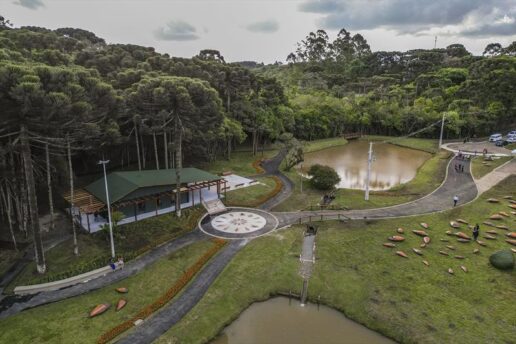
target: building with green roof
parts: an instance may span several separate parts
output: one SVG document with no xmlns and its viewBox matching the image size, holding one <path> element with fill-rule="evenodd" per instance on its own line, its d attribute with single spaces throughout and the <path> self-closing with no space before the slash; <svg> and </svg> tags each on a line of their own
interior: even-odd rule
<svg viewBox="0 0 516 344">
<path fill-rule="evenodd" d="M 170 212 L 175 210 L 175 196 L 178 189 L 181 194 L 181 208 L 186 208 L 205 201 L 220 198 L 221 191 L 226 191 L 226 181 L 221 177 L 196 168 L 182 168 L 181 173 L 181 187 L 177 188 L 176 175 L 176 169 L 171 169 L 113 172 L 107 175 L 110 205 L 113 211 L 118 211 L 124 214 L 124 218 L 119 224 L 137 221 L 141 219 Z M 106 222 L 107 216 L 107 202 L 104 178 L 101 178 L 75 192 L 73 204 L 74 214 L 82 227 L 90 232 L 98 231 Z M 71 195 L 65 195 L 66 199 L 71 203 Z"/>
</svg>

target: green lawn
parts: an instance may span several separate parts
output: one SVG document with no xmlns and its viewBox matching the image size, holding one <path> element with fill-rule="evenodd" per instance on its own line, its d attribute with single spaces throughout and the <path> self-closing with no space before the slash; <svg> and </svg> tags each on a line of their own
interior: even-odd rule
<svg viewBox="0 0 516 344">
<path fill-rule="evenodd" d="M 214 244 L 209 241 L 202 241 L 182 249 L 168 257 L 159 260 L 140 273 L 112 285 L 87 294 L 55 303 L 27 310 L 19 314 L 0 321 L 0 343 L 73 343 L 77 344 L 86 343 L 94 343 L 101 334 L 115 326 L 131 318 L 144 307 L 153 302 L 182 275 L 184 271 L 205 253 Z M 91 319 L 87 317 L 89 312 L 96 304 L 109 302 L 112 306 L 105 314 Z M 115 312 L 114 308 L 119 298 L 125 298 L 128 302 L 125 308 L 119 312 Z M 128 294 L 121 295 L 115 292 L 116 287 L 126 287 L 130 290 Z"/>
<path fill-rule="evenodd" d="M 316 151 L 332 147 L 344 145 L 348 142 L 345 138 L 337 137 L 335 138 L 322 139 L 318 140 L 310 141 L 303 142 L 304 148 L 304 152 L 307 153 Z"/>
<path fill-rule="evenodd" d="M 224 200 L 225 206 L 242 206 L 244 207 L 252 205 L 252 202 L 255 200 L 265 196 L 273 190 L 275 186 L 275 182 L 274 179 L 267 177 L 257 178 L 258 183 L 254 185 L 247 187 L 227 192 L 227 196 Z"/>
<path fill-rule="evenodd" d="M 510 144 L 504 147 L 505 148 L 512 151 L 512 150 L 516 149 L 516 143 L 511 143 L 513 144 Z"/>
<path fill-rule="evenodd" d="M 411 138 L 383 136 L 370 135 L 360 138 L 366 140 L 371 140 L 376 141 L 380 140 L 389 142 L 389 143 L 401 146 L 424 151 L 431 153 L 436 153 L 438 150 L 438 140 L 434 139 L 425 139 L 417 138 L 409 137 Z"/>
<path fill-rule="evenodd" d="M 0 276 L 4 274 L 14 263 L 15 260 L 21 256 L 21 253 L 14 250 L 6 249 L 1 248 L 3 249 L 0 249 Z"/>
<path fill-rule="evenodd" d="M 224 159 L 219 159 L 200 166 L 198 167 L 215 174 L 219 174 L 226 171 L 231 171 L 239 175 L 244 176 L 248 176 L 257 174 L 257 172 L 252 165 L 253 162 L 263 157 L 260 151 L 255 157 L 249 152 L 233 152 L 229 161 Z M 263 158 L 269 158 L 273 156 L 277 153 L 277 150 L 268 150 L 264 152 Z"/>
<path fill-rule="evenodd" d="M 506 162 L 512 159 L 512 157 L 501 157 L 492 161 L 486 161 L 480 156 L 473 159 L 471 168 L 474 178 L 478 179 L 482 177 L 496 168 L 500 166 Z"/>
<path fill-rule="evenodd" d="M 474 223 L 483 221 L 489 214 L 509 208 L 504 204 L 492 204 L 485 201 L 490 197 L 500 197 L 510 194 L 516 197 L 516 176 L 512 176 L 471 204 L 438 214 L 390 220 L 319 223 L 314 273 L 309 284 L 309 297 L 314 301 L 320 294 L 322 302 L 339 310 L 350 318 L 403 343 L 510 343 L 514 341 L 516 311 L 513 300 L 516 293 L 516 273 L 497 271 L 488 264 L 488 256 L 500 248 L 510 248 L 502 239 L 488 241 L 487 248 L 474 243 L 461 244 L 445 234 L 449 228 L 448 222 L 460 217 Z M 296 226 L 254 240 L 236 256 L 211 287 L 203 299 L 175 326 L 159 339 L 156 343 L 205 343 L 215 336 L 253 302 L 265 299 L 279 292 L 300 292 L 303 283 L 297 275 L 302 227 Z M 420 228 L 418 222 L 430 223 L 429 234 L 433 241 L 425 248 L 423 257 L 416 256 L 410 248 L 420 246 L 421 238 L 411 233 L 411 229 Z M 397 246 L 409 255 L 408 259 L 397 256 L 394 250 L 382 246 L 388 236 L 396 234 L 396 227 L 406 228 L 405 241 Z M 506 224 L 515 224 L 513 218 L 499 221 Z M 450 256 L 439 255 L 438 250 L 450 251 Z M 468 274 L 461 271 L 460 264 L 468 267 Z M 456 251 L 448 250 L 445 245 L 455 245 Z M 452 255 L 463 255 L 465 260 L 454 259 Z M 472 254 L 474 248 L 480 248 L 480 254 Z M 422 259 L 428 260 L 430 266 L 423 265 Z M 471 233 L 463 224 L 462 232 Z M 451 267 L 455 274 L 451 275 L 446 272 Z M 451 242 L 440 242 L 442 238 Z M 481 226 L 481 232 L 487 229 Z"/>
<path fill-rule="evenodd" d="M 444 179 L 446 167 L 451 153 L 444 151 L 440 151 L 425 162 L 419 169 L 415 178 L 407 183 L 398 186 L 386 191 L 381 191 L 371 192 L 369 201 L 364 201 L 364 191 L 360 190 L 342 189 L 337 190 L 335 199 L 330 206 L 340 209 L 344 208 L 353 209 L 359 209 L 383 207 L 407 202 L 421 197 L 431 192 L 439 186 Z M 295 183 L 295 188 L 292 194 L 285 202 L 274 208 L 275 211 L 290 211 L 317 208 L 321 198 L 326 193 L 312 187 L 308 179 L 302 177 L 296 171 L 292 170 L 284 173 Z M 301 192 L 301 182 L 303 182 L 303 192 Z"/>
<path fill-rule="evenodd" d="M 89 234 L 82 233 L 78 235 L 79 256 L 73 255 L 73 243 L 72 239 L 63 242 L 45 253 L 47 268 L 47 273 L 41 277 L 36 271 L 35 263 L 29 264 L 5 290 L 11 292 L 15 286 L 22 285 L 42 283 L 53 276 L 59 277 L 62 273 L 70 273 L 67 277 L 91 270 L 105 265 L 109 262 L 110 254 L 110 246 L 107 237 L 101 233 Z M 204 211 L 198 208 L 184 210 L 184 215 L 180 220 L 172 213 L 146 219 L 133 223 L 120 226 L 120 236 L 115 237 L 115 248 L 118 256 L 129 258 L 137 253 L 172 239 L 192 229 Z"/>
</svg>

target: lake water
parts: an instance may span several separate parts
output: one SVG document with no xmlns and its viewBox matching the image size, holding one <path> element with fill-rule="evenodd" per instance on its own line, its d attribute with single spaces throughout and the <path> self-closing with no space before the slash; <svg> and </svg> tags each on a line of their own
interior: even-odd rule
<svg viewBox="0 0 516 344">
<path fill-rule="evenodd" d="M 278 297 L 267 301 L 253 304 L 246 310 L 231 324 L 224 330 L 221 336 L 214 340 L 211 344 L 286 344 L 294 343 L 299 344 L 362 344 L 391 344 L 395 342 L 347 318 L 339 312 L 328 307 L 309 304 L 301 308 L 299 301 L 292 299 L 290 306 L 288 298 Z"/>
<path fill-rule="evenodd" d="M 370 184 L 370 190 L 385 190 L 409 181 L 414 178 L 418 169 L 426 160 L 430 158 L 431 154 L 420 151 L 385 143 L 375 143 L 373 146 L 373 155 L 375 159 L 372 165 Z M 316 164 L 326 165 L 334 168 L 341 178 L 341 181 L 336 188 L 365 189 L 365 184 L 367 172 L 367 162 L 369 146 L 369 142 L 360 140 L 352 141 L 345 145 L 330 148 L 311 153 L 305 154 L 305 161 L 298 168 L 304 173 L 308 170 L 311 165 Z"/>
</svg>

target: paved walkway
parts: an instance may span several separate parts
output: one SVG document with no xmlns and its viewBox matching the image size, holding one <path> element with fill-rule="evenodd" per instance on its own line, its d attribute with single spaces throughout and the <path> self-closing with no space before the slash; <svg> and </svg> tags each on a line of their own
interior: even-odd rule
<svg viewBox="0 0 516 344">
<path fill-rule="evenodd" d="M 459 195 L 459 205 L 473 200 L 477 195 L 477 190 L 474 180 L 469 172 L 470 168 L 470 162 L 461 160 L 455 158 L 448 164 L 447 176 L 444 183 L 432 193 L 424 197 L 411 202 L 389 207 L 361 210 L 339 211 L 309 211 L 287 212 L 280 212 L 274 213 L 280 222 L 279 227 L 290 225 L 295 223 L 304 218 L 323 215 L 330 216 L 339 214 L 347 217 L 350 219 L 374 219 L 409 216 L 423 214 L 446 210 L 453 206 L 453 195 Z M 454 167 L 455 163 L 460 163 L 465 165 L 465 172 L 461 173 L 455 172 Z"/>
<path fill-rule="evenodd" d="M 280 166 L 287 153 L 285 149 L 282 149 L 276 156 L 270 159 L 264 161 L 261 166 L 265 169 L 265 175 L 274 176 L 278 177 L 283 183 L 283 187 L 281 191 L 276 195 L 258 207 L 259 208 L 265 210 L 269 210 L 280 204 L 290 196 L 294 187 L 293 182 L 287 177 L 280 172 Z"/>
<path fill-rule="evenodd" d="M 511 155 L 511 151 L 503 147 L 497 147 L 493 142 L 484 141 L 480 142 L 475 142 L 459 143 L 455 142 L 443 144 L 442 148 L 446 149 L 453 152 L 457 153 L 459 150 L 465 153 L 473 154 L 482 155 L 484 149 L 487 149 L 489 155 L 506 156 Z"/>
<path fill-rule="evenodd" d="M 215 256 L 201 272 L 197 274 L 195 278 L 178 298 L 173 300 L 165 306 L 154 316 L 146 320 L 134 330 L 117 342 L 124 344 L 143 344 L 150 343 L 167 331 L 184 317 L 201 299 L 214 281 L 232 259 L 245 245 L 247 241 L 241 240 L 237 241 L 233 240 L 222 251 Z"/>
<path fill-rule="evenodd" d="M 94 279 L 88 282 L 75 285 L 65 289 L 40 293 L 30 298 L 23 296 L 24 297 L 11 296 L 4 299 L 0 304 L 0 319 L 16 314 L 23 310 L 77 296 L 106 286 L 114 283 L 131 276 L 141 271 L 146 267 L 161 258 L 165 257 L 182 248 L 200 240 L 206 240 L 210 238 L 198 230 L 195 230 L 153 250 L 139 258 L 125 264 L 124 269 L 115 271 L 103 277 Z"/>
<path fill-rule="evenodd" d="M 478 189 L 479 195 L 490 189 L 511 174 L 516 175 L 516 158 L 513 159 L 506 163 L 500 166 L 491 172 L 486 175 L 475 181 Z"/>
</svg>

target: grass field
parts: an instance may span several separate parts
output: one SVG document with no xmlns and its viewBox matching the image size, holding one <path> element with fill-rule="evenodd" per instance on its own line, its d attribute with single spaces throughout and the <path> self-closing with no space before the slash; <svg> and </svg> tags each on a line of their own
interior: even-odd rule
<svg viewBox="0 0 516 344">
<path fill-rule="evenodd" d="M 506 162 L 512 159 L 512 157 L 501 157 L 498 159 L 491 161 L 486 161 L 480 156 L 473 159 L 471 167 L 472 174 L 474 178 L 478 179 L 482 177 L 496 168 L 500 166 Z"/>
<path fill-rule="evenodd" d="M 504 272 L 495 269 L 488 264 L 488 257 L 493 251 L 511 247 L 503 241 L 501 232 L 498 240 L 487 240 L 488 247 L 482 247 L 475 243 L 462 244 L 444 233 L 449 229 L 448 221 L 462 218 L 474 223 L 483 221 L 489 214 L 509 208 L 504 204 L 492 204 L 485 201 L 490 197 L 500 197 L 511 194 L 516 198 L 516 176 L 512 176 L 471 204 L 441 213 L 423 216 L 368 222 L 355 221 L 347 223 L 331 222 L 319 224 L 314 273 L 309 284 L 309 297 L 314 301 L 320 294 L 322 302 L 341 311 L 350 318 L 403 343 L 514 343 L 516 309 L 513 301 L 516 294 L 516 275 L 514 271 Z M 186 317 L 159 339 L 156 343 L 205 343 L 215 336 L 253 302 L 266 299 L 279 292 L 299 293 L 302 286 L 301 278 L 297 276 L 302 228 L 296 226 L 253 241 L 237 255 L 210 288 L 205 296 Z M 405 241 L 397 247 L 407 253 L 409 259 L 396 256 L 394 250 L 382 246 L 388 236 L 396 234 L 397 227 L 406 228 Z M 414 254 L 410 249 L 421 244 L 421 238 L 411 233 L 411 229 L 421 229 L 418 224 L 423 221 L 430 224 L 429 234 L 432 241 L 423 251 L 423 257 Z M 514 226 L 514 217 L 499 222 Z M 467 274 L 460 269 L 461 264 L 468 268 Z M 473 248 L 480 248 L 480 254 L 473 254 Z M 454 259 L 453 255 L 463 255 L 465 259 Z M 438 254 L 440 250 L 448 252 L 449 256 Z M 461 231 L 471 233 L 463 224 Z M 454 275 L 447 273 L 448 268 L 454 269 Z M 422 262 L 423 258 L 429 262 L 428 268 Z M 455 250 L 448 249 L 445 245 L 453 245 Z M 481 226 L 481 234 L 487 229 Z M 440 242 L 441 238 L 451 242 Z"/>
<path fill-rule="evenodd" d="M 0 343 L 73 343 L 77 344 L 95 343 L 97 338 L 104 332 L 129 319 L 144 307 L 153 302 L 182 275 L 185 270 L 214 244 L 209 241 L 202 241 L 182 249 L 168 257 L 159 260 L 140 273 L 112 285 L 84 295 L 28 310 L 9 318 L 0 320 Z M 91 319 L 87 317 L 90 310 L 99 303 L 111 303 L 112 307 L 105 314 Z M 114 308 L 119 298 L 125 298 L 128 302 L 125 308 L 119 312 L 115 312 Z M 121 295 L 115 292 L 116 287 L 126 287 L 130 290 L 128 294 Z"/>
<path fill-rule="evenodd" d="M 321 139 L 322 140 L 307 141 L 303 142 L 304 150 L 305 153 L 308 153 L 316 151 L 327 148 L 344 145 L 348 142 L 347 140 L 340 137 L 335 137 L 337 138 Z"/>
<path fill-rule="evenodd" d="M 260 198 L 269 193 L 273 190 L 275 186 L 275 182 L 272 178 L 266 177 L 257 178 L 258 183 L 254 185 L 247 187 L 227 192 L 227 196 L 224 202 L 226 206 L 240 206 L 244 207 L 251 206 L 253 201 Z"/>
<path fill-rule="evenodd" d="M 439 149 L 438 144 L 438 140 L 434 139 L 409 138 L 399 137 L 401 138 L 396 137 L 371 135 L 362 137 L 361 139 L 366 140 L 381 141 L 385 141 L 397 145 L 414 149 L 416 149 L 431 153 L 436 153 Z"/>
<path fill-rule="evenodd" d="M 102 259 L 101 266 L 108 264 L 110 256 L 110 248 L 109 241 L 100 233 L 94 234 L 78 234 L 79 256 L 74 256 L 73 251 L 73 241 L 70 239 L 58 245 L 45 253 L 48 274 L 41 276 L 36 271 L 35 263 L 29 264 L 5 290 L 10 293 L 15 286 L 22 285 L 42 283 L 48 275 L 58 274 L 70 271 L 70 276 L 86 271 L 78 271 L 82 268 L 87 271 L 92 270 L 97 267 L 89 265 L 96 260 Z M 124 225 L 120 227 L 122 237 L 115 238 L 115 248 L 118 255 L 125 257 L 135 252 L 172 239 L 190 230 L 204 212 L 199 208 L 185 210 L 184 215 L 180 220 L 172 213 L 146 219 L 137 222 Z"/>
<path fill-rule="evenodd" d="M 419 169 L 415 178 L 409 182 L 386 191 L 381 191 L 371 192 L 369 201 L 364 201 L 364 191 L 360 190 L 344 189 L 338 189 L 336 193 L 336 199 L 330 204 L 336 208 L 361 209 L 383 207 L 407 202 L 423 196 L 431 192 L 441 184 L 444 179 L 446 167 L 450 154 L 443 150 L 425 162 Z M 274 209 L 276 211 L 290 211 L 317 208 L 318 204 L 325 193 L 312 187 L 308 179 L 304 178 L 295 171 L 284 172 L 294 183 L 295 187 L 291 196 L 284 202 Z M 303 192 L 301 192 L 301 182 L 303 182 Z"/>
<path fill-rule="evenodd" d="M 249 152 L 233 152 L 230 160 L 220 159 L 200 166 L 198 167 L 215 174 L 219 174 L 226 171 L 231 171 L 241 176 L 248 176 L 257 174 L 257 171 L 253 168 L 252 163 L 258 159 L 262 158 L 262 154 L 259 152 L 255 157 Z M 263 158 L 269 158 L 273 156 L 277 153 L 277 150 L 268 150 L 264 151 Z"/>
</svg>

